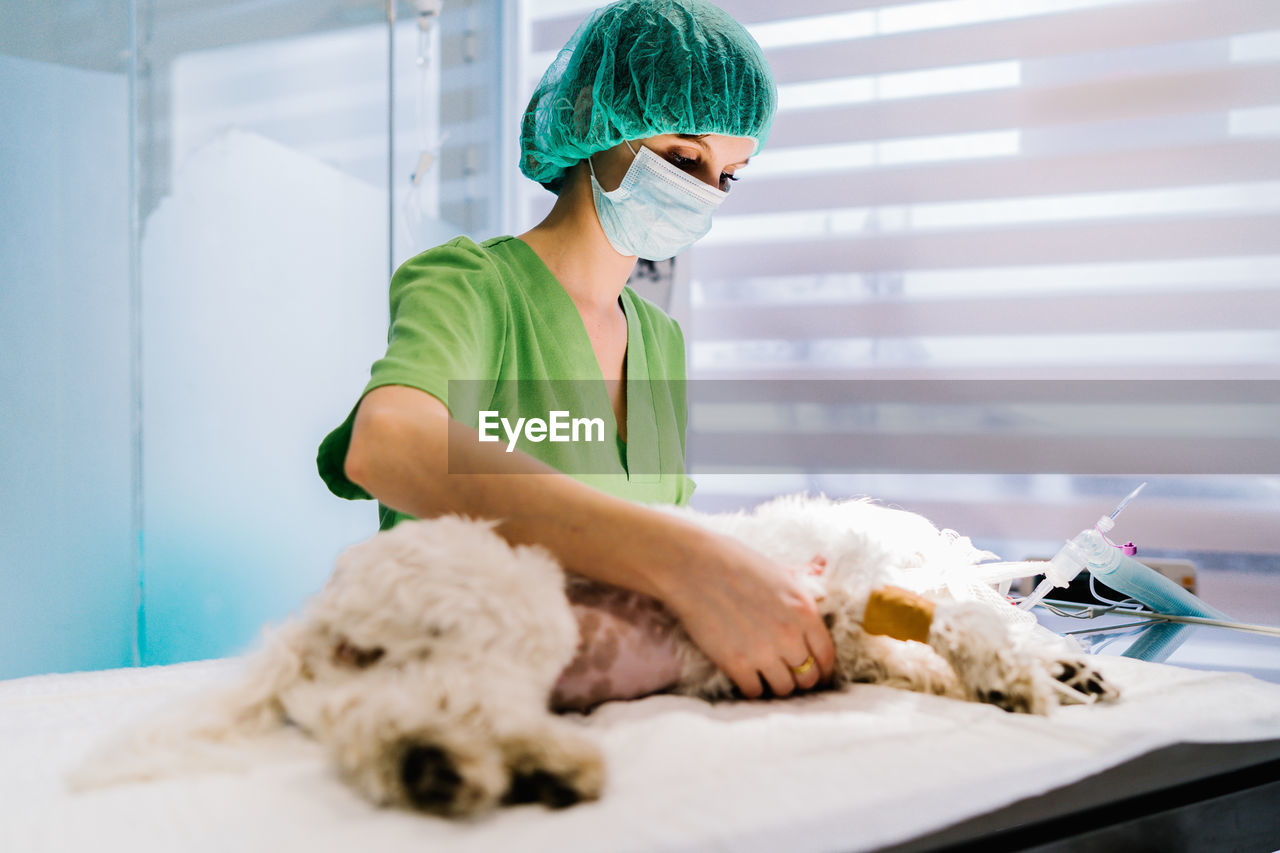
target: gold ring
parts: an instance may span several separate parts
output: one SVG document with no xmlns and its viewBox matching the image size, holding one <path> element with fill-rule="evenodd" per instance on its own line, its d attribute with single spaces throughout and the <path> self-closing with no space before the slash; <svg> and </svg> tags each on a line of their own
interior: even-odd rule
<svg viewBox="0 0 1280 853">
<path fill-rule="evenodd" d="M 801 665 L 789 667 L 795 675 L 803 675 L 815 666 L 815 658 L 810 654 Z"/>
</svg>

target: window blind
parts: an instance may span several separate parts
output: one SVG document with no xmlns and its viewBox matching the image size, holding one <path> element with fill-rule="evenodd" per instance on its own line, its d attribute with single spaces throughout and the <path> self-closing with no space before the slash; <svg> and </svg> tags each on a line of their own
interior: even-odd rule
<svg viewBox="0 0 1280 853">
<path fill-rule="evenodd" d="M 1153 484 L 1128 516 L 1155 549 L 1280 554 L 1277 408 L 1269 381 L 1280 379 L 1280 5 L 1270 0 L 805 0 L 783 7 L 760 0 L 722 0 L 763 45 L 779 84 L 780 108 L 767 148 L 745 169 L 709 235 L 684 257 L 691 285 L 685 328 L 695 382 L 742 379 L 743 399 L 693 407 L 689 451 L 702 507 L 728 509 L 790 489 L 878 495 L 987 541 L 1042 548 L 1089 522 L 1143 478 Z M 523 4 L 526 91 L 591 6 L 563 0 Z M 1250 380 L 1231 407 L 1166 405 L 1145 382 Z M 1054 409 L 1000 397 L 1005 381 L 1033 381 L 1062 389 Z M 909 419 L 882 382 L 924 382 L 941 396 L 918 401 Z M 1103 401 L 1121 380 L 1149 410 L 1134 418 Z M 832 453 L 859 443 L 879 448 L 876 457 L 833 467 Z M 975 383 L 939 426 L 930 411 L 948 403 L 947 383 Z M 806 401 L 788 400 L 789 388 L 818 380 Z M 1184 440 L 1197 463 L 1171 464 Z M 531 194 L 527 211 L 532 219 L 547 201 Z"/>
</svg>

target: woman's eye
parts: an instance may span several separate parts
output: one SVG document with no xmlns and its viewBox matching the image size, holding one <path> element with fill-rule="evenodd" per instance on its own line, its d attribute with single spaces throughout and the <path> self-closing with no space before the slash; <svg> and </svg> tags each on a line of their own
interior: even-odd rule
<svg viewBox="0 0 1280 853">
<path fill-rule="evenodd" d="M 671 163 L 680 169 L 691 170 L 697 167 L 700 161 L 697 157 L 687 157 L 675 151 L 669 151 L 668 156 Z M 719 183 L 720 188 L 725 191 L 729 188 L 730 182 L 739 180 L 733 174 L 721 172 Z"/>
</svg>

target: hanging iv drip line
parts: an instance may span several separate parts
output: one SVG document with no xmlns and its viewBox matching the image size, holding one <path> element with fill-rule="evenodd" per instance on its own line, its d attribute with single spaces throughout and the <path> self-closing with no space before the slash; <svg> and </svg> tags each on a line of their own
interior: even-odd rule
<svg viewBox="0 0 1280 853">
<path fill-rule="evenodd" d="M 414 185 L 418 185 L 433 162 L 441 140 L 433 145 L 429 135 L 428 113 L 429 109 L 429 78 L 431 59 L 431 37 L 435 22 L 442 10 L 443 0 L 415 0 L 417 31 L 417 52 L 415 60 L 418 82 L 415 103 L 420 155 L 410 179 Z"/>
<path fill-rule="evenodd" d="M 430 119 L 431 76 L 432 66 L 432 36 L 443 6 L 443 0 L 414 0 L 413 5 L 417 30 L 416 39 L 417 48 L 415 60 L 417 82 L 414 103 L 418 155 L 413 170 L 409 175 L 408 187 L 403 200 L 402 218 L 410 244 L 416 252 L 427 247 L 416 244 L 420 238 L 424 217 L 423 185 L 426 177 L 432 168 L 447 134 L 433 133 L 433 124 Z"/>
</svg>

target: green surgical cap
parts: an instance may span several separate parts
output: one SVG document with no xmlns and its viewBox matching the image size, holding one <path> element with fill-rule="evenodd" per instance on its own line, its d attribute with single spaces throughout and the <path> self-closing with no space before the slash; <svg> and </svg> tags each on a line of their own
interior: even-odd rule
<svg viewBox="0 0 1280 853">
<path fill-rule="evenodd" d="M 758 152 L 767 138 L 777 103 L 777 89 L 761 48 L 742 26 L 719 7 L 703 0 L 622 0 L 595 11 L 583 22 L 542 77 L 525 112 L 521 129 L 521 172 L 558 195 L 568 168 L 585 158 L 627 140 L 672 133 L 724 135 L 755 138 Z"/>
</svg>

